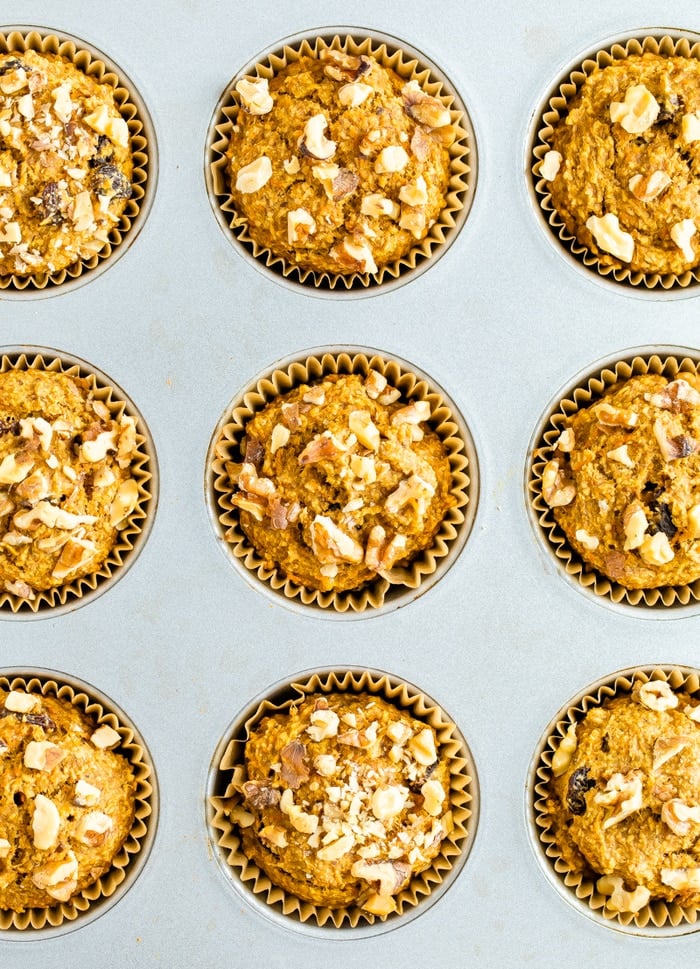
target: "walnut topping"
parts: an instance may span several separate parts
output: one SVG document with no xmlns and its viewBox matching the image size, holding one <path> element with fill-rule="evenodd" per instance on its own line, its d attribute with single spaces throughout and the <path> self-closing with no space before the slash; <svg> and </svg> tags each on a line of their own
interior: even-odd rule
<svg viewBox="0 0 700 969">
<path fill-rule="evenodd" d="M 317 857 L 323 861 L 333 861 L 342 857 L 352 849 L 355 843 L 355 836 L 351 833 L 346 833 L 318 850 Z"/>
<path fill-rule="evenodd" d="M 78 823 L 75 836 L 79 842 L 92 847 L 96 847 L 103 844 L 112 828 L 113 824 L 111 817 L 103 812 L 93 811 L 83 816 Z"/>
<path fill-rule="evenodd" d="M 680 377 L 668 383 L 661 391 L 645 396 L 652 405 L 664 410 L 668 410 L 676 412 L 682 411 L 688 407 L 694 407 L 700 405 L 700 393 L 683 378 Z"/>
<path fill-rule="evenodd" d="M 409 157 L 405 149 L 399 145 L 392 145 L 384 148 L 380 151 L 374 163 L 374 169 L 379 174 L 388 174 L 400 172 L 405 168 L 409 161 Z"/>
<path fill-rule="evenodd" d="M 356 435 L 358 440 L 363 447 L 375 452 L 379 450 L 380 440 L 380 434 L 379 430 L 373 422 L 369 411 L 359 410 L 355 410 L 349 413 L 348 421 L 350 430 Z"/>
<path fill-rule="evenodd" d="M 91 540 L 68 537 L 61 549 L 61 553 L 52 570 L 52 576 L 57 579 L 64 580 L 77 569 L 86 566 L 97 554 L 97 548 Z"/>
<path fill-rule="evenodd" d="M 669 414 L 665 413 L 657 417 L 653 426 L 653 432 L 663 457 L 667 461 L 672 461 L 689 456 L 697 451 L 700 446 L 696 440 L 685 433 L 678 419 L 669 418 Z"/>
<path fill-rule="evenodd" d="M 399 199 L 408 206 L 421 206 L 427 204 L 428 200 L 428 194 L 426 182 L 423 176 L 419 175 L 413 182 L 409 182 L 402 186 L 399 191 Z"/>
<path fill-rule="evenodd" d="M 298 208 L 288 212 L 287 219 L 287 224 L 288 240 L 290 245 L 304 245 L 308 242 L 309 236 L 315 234 L 317 228 L 315 219 L 305 208 Z"/>
<path fill-rule="evenodd" d="M 692 219 L 687 218 L 676 223 L 671 227 L 670 232 L 671 239 L 681 250 L 686 261 L 690 262 L 694 262 L 696 258 L 694 249 L 691 240 L 696 232 L 696 225 Z"/>
<path fill-rule="evenodd" d="M 662 711 L 674 708 L 678 706 L 678 698 L 672 690 L 668 683 L 663 680 L 651 680 L 639 686 L 638 697 L 640 702 L 649 709 L 656 711 Z"/>
<path fill-rule="evenodd" d="M 430 779 L 421 786 L 421 793 L 424 799 L 424 808 L 429 815 L 436 817 L 441 814 L 446 795 L 442 785 L 437 779 Z"/>
<path fill-rule="evenodd" d="M 242 78 L 235 84 L 235 89 L 240 96 L 244 108 L 252 115 L 264 115 L 271 111 L 274 103 L 268 89 L 268 82 L 266 78 L 259 77 L 257 78 Z"/>
<path fill-rule="evenodd" d="M 335 757 L 330 754 L 319 754 L 314 759 L 313 766 L 317 773 L 325 777 L 331 777 L 337 771 L 337 762 Z"/>
<path fill-rule="evenodd" d="M 630 457 L 627 443 L 607 452 L 607 457 L 621 464 L 630 469 L 635 469 L 635 461 Z"/>
<path fill-rule="evenodd" d="M 688 806 L 680 798 L 674 798 L 665 802 L 662 807 L 661 814 L 661 819 L 677 836 L 684 837 L 689 833 L 693 824 L 700 824 L 700 806 Z"/>
<path fill-rule="evenodd" d="M 692 742 L 692 737 L 681 735 L 666 737 L 659 737 L 654 744 L 653 757 L 653 770 L 656 770 L 669 760 L 674 757 Z"/>
<path fill-rule="evenodd" d="M 696 112 L 684 114 L 681 120 L 681 134 L 683 141 L 687 144 L 700 140 L 700 112 Z"/>
<path fill-rule="evenodd" d="M 260 830 L 259 835 L 261 839 L 278 848 L 284 848 L 288 845 L 286 834 L 283 828 L 276 825 L 267 825 Z"/>
<path fill-rule="evenodd" d="M 293 793 L 291 789 L 287 788 L 281 795 L 279 803 L 280 810 L 290 818 L 290 822 L 295 829 L 301 833 L 312 834 L 317 830 L 319 820 L 317 816 L 306 813 L 297 805 L 294 802 Z"/>
<path fill-rule="evenodd" d="M 413 120 L 430 128 L 439 128 L 449 125 L 451 121 L 450 111 L 439 99 L 429 95 L 423 91 L 416 80 L 411 80 L 404 85 L 401 91 L 405 111 Z"/>
<path fill-rule="evenodd" d="M 356 107 L 364 103 L 373 92 L 373 88 L 371 86 L 361 82 L 349 82 L 338 89 L 338 99 L 344 107 Z"/>
<path fill-rule="evenodd" d="M 328 709 L 319 709 L 312 712 L 310 719 L 311 723 L 306 730 L 312 740 L 317 741 L 336 736 L 338 732 L 339 718 L 337 714 L 332 710 Z"/>
<path fill-rule="evenodd" d="M 542 495 L 547 504 L 551 507 L 557 507 L 566 505 L 572 502 L 576 496 L 576 487 L 573 481 L 568 478 L 564 469 L 560 467 L 558 459 L 552 459 L 546 463 L 542 473 Z"/>
<path fill-rule="evenodd" d="M 619 772 L 613 774 L 608 781 L 604 792 L 599 792 L 594 795 L 595 804 L 617 808 L 616 812 L 607 817 L 603 824 L 603 830 L 611 827 L 638 810 L 643 806 L 643 778 L 640 771 L 629 771 L 626 775 Z"/>
<path fill-rule="evenodd" d="M 31 454 L 24 452 L 17 452 L 6 455 L 0 463 L 0 484 L 15 484 L 23 481 L 29 474 L 34 466 L 34 460 Z"/>
<path fill-rule="evenodd" d="M 267 156 L 263 155 L 247 165 L 240 168 L 237 173 L 235 186 L 236 190 L 244 194 L 250 194 L 256 192 L 266 184 L 272 176 L 272 165 L 270 160 Z"/>
<path fill-rule="evenodd" d="M 657 566 L 668 564 L 676 556 L 670 544 L 668 537 L 662 532 L 658 532 L 652 535 L 646 534 L 639 549 L 639 554 L 646 563 L 650 565 Z"/>
<path fill-rule="evenodd" d="M 33 507 L 24 512 L 19 512 L 13 516 L 13 524 L 20 529 L 30 529 L 35 528 L 41 523 L 50 528 L 56 528 L 69 530 L 83 524 L 92 524 L 97 520 L 95 516 L 74 514 L 57 507 L 46 500 L 42 500 Z"/>
<path fill-rule="evenodd" d="M 25 749 L 23 761 L 25 767 L 35 770 L 49 772 L 65 757 L 65 751 L 59 746 L 48 741 L 29 741 Z"/>
<path fill-rule="evenodd" d="M 371 802 L 371 811 L 375 818 L 382 821 L 388 820 L 401 813 L 405 806 L 409 793 L 408 789 L 400 784 L 376 788 L 372 795 Z"/>
<path fill-rule="evenodd" d="M 37 697 L 22 691 L 10 690 L 6 696 L 4 706 L 6 710 L 18 713 L 27 713 L 35 709 L 39 702 Z"/>
<path fill-rule="evenodd" d="M 575 533 L 575 538 L 586 548 L 590 550 L 594 550 L 599 547 L 600 542 L 598 538 L 584 529 L 577 529 Z"/>
<path fill-rule="evenodd" d="M 281 424 L 276 424 L 273 428 L 270 443 L 270 453 L 274 454 L 281 448 L 287 445 L 290 437 L 290 429 Z"/>
<path fill-rule="evenodd" d="M 437 758 L 437 753 L 433 731 L 428 727 L 426 727 L 409 740 L 408 747 L 412 755 L 416 762 L 424 766 L 429 766 L 436 762 Z"/>
<path fill-rule="evenodd" d="M 633 176 L 629 181 L 628 186 L 633 195 L 640 200 L 644 202 L 654 201 L 671 183 L 670 177 L 663 171 L 657 170 L 646 176 L 640 173 Z"/>
<path fill-rule="evenodd" d="M 239 487 L 248 494 L 256 495 L 263 498 L 269 498 L 274 494 L 275 488 L 274 482 L 270 478 L 258 476 L 255 466 L 249 462 L 244 462 L 240 471 L 238 479 Z"/>
<path fill-rule="evenodd" d="M 341 51 L 325 48 L 319 54 L 320 60 L 324 62 L 324 73 L 333 80 L 355 82 L 362 76 L 370 71 L 372 64 L 371 59 L 365 55 L 350 55 Z"/>
<path fill-rule="evenodd" d="M 351 870 L 352 877 L 361 878 L 371 883 L 379 882 L 379 895 L 384 896 L 390 896 L 398 893 L 404 886 L 411 874 L 411 866 L 402 862 L 367 862 L 363 860 L 354 863 Z"/>
<path fill-rule="evenodd" d="M 355 272 L 372 274 L 378 271 L 371 249 L 366 242 L 355 242 L 351 239 L 347 238 L 331 248 L 330 254 L 341 266 Z"/>
<path fill-rule="evenodd" d="M 680 892 L 686 891 L 693 892 L 700 891 L 700 867 L 691 868 L 686 867 L 675 869 L 667 868 L 661 869 L 660 878 L 662 883 Z"/>
<path fill-rule="evenodd" d="M 435 493 L 435 488 L 417 474 L 413 474 L 407 479 L 402 479 L 398 486 L 387 498 L 385 502 L 385 508 L 389 514 L 398 515 L 407 505 L 414 505 L 417 517 L 424 518 L 427 508 Z"/>
<path fill-rule="evenodd" d="M 282 750 L 280 754 L 281 764 L 281 779 L 291 790 L 296 790 L 310 778 L 310 772 L 306 760 L 306 747 L 300 740 L 291 740 Z"/>
<path fill-rule="evenodd" d="M 659 113 L 660 107 L 657 101 L 644 84 L 630 85 L 625 94 L 624 102 L 610 102 L 610 116 L 613 123 L 619 123 L 630 134 L 641 134 L 654 124 Z"/>
<path fill-rule="evenodd" d="M 364 558 L 364 549 L 356 540 L 342 530 L 330 517 L 317 515 L 312 522 L 311 529 L 312 549 L 318 560 L 325 563 L 344 562 L 359 564 Z"/>
<path fill-rule="evenodd" d="M 594 411 L 598 423 L 604 426 L 629 428 L 633 428 L 637 425 L 639 418 L 638 413 L 630 409 L 617 408 L 604 401 L 595 406 Z"/>
<path fill-rule="evenodd" d="M 599 248 L 626 262 L 630 262 L 633 256 L 635 244 L 633 236 L 620 227 L 618 216 L 613 213 L 607 213 L 602 217 L 590 216 L 586 222 L 586 227 L 592 234 Z"/>
<path fill-rule="evenodd" d="M 5 838 L 0 837 L 0 859 L 4 859 L 8 857 L 12 850 L 12 846 L 10 842 Z"/>
<path fill-rule="evenodd" d="M 42 794 L 37 794 L 34 800 L 34 809 L 32 820 L 33 843 L 38 850 L 49 850 L 57 844 L 60 826 L 60 816 L 57 807 L 49 798 Z"/>
<path fill-rule="evenodd" d="M 623 514 L 623 526 L 626 538 L 624 545 L 624 551 L 630 551 L 639 548 L 643 543 L 648 526 L 648 522 L 644 507 L 639 501 L 635 501 L 628 506 Z"/>
<path fill-rule="evenodd" d="M 571 723 L 561 740 L 552 758 L 551 765 L 552 773 L 554 777 L 559 777 L 566 771 L 570 764 L 574 753 L 577 747 L 577 740 L 576 736 L 577 724 Z"/>
<path fill-rule="evenodd" d="M 76 782 L 75 789 L 75 793 L 73 798 L 73 802 L 76 806 L 85 807 L 91 807 L 98 803 L 102 790 L 81 778 Z"/>
<path fill-rule="evenodd" d="M 93 439 L 84 440 L 80 448 L 81 457 L 87 462 L 94 463 L 104 460 L 109 452 L 116 452 L 117 448 L 117 429 L 114 428 L 97 433 Z"/>
<path fill-rule="evenodd" d="M 77 887 L 78 863 L 76 856 L 72 851 L 68 851 L 65 858 L 56 860 L 48 863 L 35 870 L 32 874 L 32 881 L 36 887 L 50 895 L 58 901 L 67 902 L 75 891 Z"/>
<path fill-rule="evenodd" d="M 385 216 L 394 220 L 398 219 L 400 212 L 400 208 L 398 204 L 389 198 L 379 193 L 373 193 L 363 197 L 360 208 L 361 214 L 373 217 L 380 217 Z"/>
<path fill-rule="evenodd" d="M 632 892 L 624 889 L 624 879 L 620 876 L 606 875 L 597 880 L 596 887 L 600 893 L 609 897 L 606 906 L 610 911 L 638 913 L 649 901 L 651 896 L 650 890 L 642 886 L 637 886 Z"/>
<path fill-rule="evenodd" d="M 127 122 L 121 117 L 111 116 L 106 105 L 101 105 L 93 112 L 84 118 L 84 122 L 100 134 L 105 135 L 112 142 L 120 147 L 127 147 L 129 142 L 129 131 Z"/>
<path fill-rule="evenodd" d="M 540 176 L 547 181 L 553 181 L 560 169 L 561 164 L 563 160 L 561 153 L 555 150 L 548 150 L 545 154 L 541 162 L 539 172 Z"/>
<path fill-rule="evenodd" d="M 97 728 L 90 737 L 92 743 L 99 749 L 112 749 L 118 745 L 121 741 L 121 735 L 114 729 L 105 723 Z"/>
<path fill-rule="evenodd" d="M 317 113 L 307 120 L 303 134 L 299 140 L 298 145 L 302 153 L 316 159 L 323 160 L 329 159 L 336 153 L 336 143 L 325 136 L 328 129 L 328 121 L 323 113 Z"/>
<path fill-rule="evenodd" d="M 268 807 L 277 805 L 280 801 L 281 796 L 280 791 L 263 782 L 255 781 L 248 781 L 243 784 L 243 793 L 246 801 L 254 808 L 260 810 Z"/>
<path fill-rule="evenodd" d="M 138 486 L 135 480 L 130 478 L 120 483 L 119 487 L 110 507 L 110 523 L 113 527 L 117 527 L 122 524 L 135 509 L 139 499 L 139 495 Z"/>
</svg>

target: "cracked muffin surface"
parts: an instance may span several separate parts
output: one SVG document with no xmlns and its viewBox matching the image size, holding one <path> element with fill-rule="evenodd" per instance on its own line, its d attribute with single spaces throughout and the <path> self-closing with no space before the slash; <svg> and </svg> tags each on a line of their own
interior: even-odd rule
<svg viewBox="0 0 700 969">
<path fill-rule="evenodd" d="M 71 703 L 53 696 L 17 690 L 0 691 L 0 908 L 20 912 L 30 908 L 45 908 L 69 901 L 107 872 L 133 824 L 136 782 L 131 765 L 118 749 L 122 736 L 105 723 L 98 725 Z"/>
<path fill-rule="evenodd" d="M 396 910 L 395 898 L 408 884 L 413 875 L 428 868 L 453 828 L 450 798 L 450 771 L 433 729 L 383 698 L 373 694 L 318 693 L 308 695 L 285 711 L 262 718 L 246 741 L 242 765 L 234 776 L 235 803 L 229 808 L 231 819 L 240 826 L 243 850 L 279 887 L 313 904 L 335 908 L 357 905 L 371 914 L 386 915 Z"/>
<path fill-rule="evenodd" d="M 227 154 L 231 193 L 238 213 L 246 220 L 248 233 L 256 243 L 292 265 L 317 272 L 344 275 L 375 273 L 383 266 L 401 258 L 427 235 L 446 203 L 451 164 L 449 148 L 456 136 L 449 109 L 437 98 L 426 94 L 416 81 L 407 81 L 370 55 L 353 56 L 327 48 L 316 56 L 304 56 L 284 66 L 271 78 L 244 78 L 235 86 L 240 105 Z"/>
<path fill-rule="evenodd" d="M 700 265 L 700 61 L 692 57 L 666 56 L 648 51 L 640 55 L 629 55 L 603 67 L 598 67 L 587 76 L 547 139 L 549 149 L 540 168 L 555 208 L 569 232 L 599 258 L 600 263 L 642 272 L 680 275 Z"/>
<path fill-rule="evenodd" d="M 654 898 L 694 907 L 700 906 L 700 703 L 682 690 L 673 690 L 664 680 L 636 683 L 630 694 L 620 695 L 591 707 L 578 721 L 570 725 L 554 755 L 545 811 L 560 855 L 570 870 L 597 879 L 598 890 L 608 897 L 608 908 L 636 912 Z"/>
<path fill-rule="evenodd" d="M 239 511 L 241 528 L 268 568 L 278 568 L 292 581 L 312 589 L 341 591 L 356 588 L 408 562 L 430 547 L 448 509 L 455 504 L 449 458 L 439 435 L 430 427 L 431 409 L 428 400 L 405 400 L 380 372 L 372 370 L 366 377 L 358 374 L 332 375 L 312 384 L 303 384 L 271 400 L 247 422 L 238 460 L 224 462 L 233 492 L 232 503 Z"/>
<path fill-rule="evenodd" d="M 686 585 L 700 577 L 700 380 L 695 373 L 682 372 L 674 379 L 651 373 L 631 377 L 613 386 L 599 400 L 574 412 L 566 421 L 542 471 L 541 493 L 571 546 L 590 567 L 630 590 Z"/>
<path fill-rule="evenodd" d="M 108 244 L 110 231 L 117 225 L 132 193 L 133 160 L 128 125 L 116 106 L 113 88 L 90 77 L 61 55 L 30 50 L 0 54 L 0 275 L 28 276 L 32 274 L 55 273 L 83 259 L 90 259 Z"/>
</svg>

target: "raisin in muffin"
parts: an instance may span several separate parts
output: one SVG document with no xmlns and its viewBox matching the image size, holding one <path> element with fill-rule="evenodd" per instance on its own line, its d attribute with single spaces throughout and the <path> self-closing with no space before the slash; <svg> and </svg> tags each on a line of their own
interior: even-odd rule
<svg viewBox="0 0 700 969">
<path fill-rule="evenodd" d="M 665 679 L 651 679 L 590 706 L 580 718 L 571 722 L 554 752 L 541 824 L 547 825 L 550 857 L 555 845 L 559 869 L 595 880 L 598 891 L 606 898 L 606 911 L 635 913 L 655 902 L 700 908 L 700 703 L 682 689 L 673 689 Z"/>
<path fill-rule="evenodd" d="M 407 80 L 369 54 L 354 55 L 324 47 L 315 55 L 304 55 L 287 63 L 271 77 L 244 77 L 235 85 L 239 106 L 226 154 L 231 196 L 237 214 L 246 224 L 250 239 L 294 267 L 339 276 L 376 273 L 384 266 L 398 260 L 425 238 L 447 202 L 451 163 L 449 147 L 457 137 L 450 110 L 440 99 L 426 93 L 415 79 Z"/>
<path fill-rule="evenodd" d="M 243 852 L 286 892 L 320 907 L 339 908 L 358 906 L 369 914 L 385 916 L 396 910 L 396 898 L 415 874 L 429 868 L 453 828 L 449 762 L 440 749 L 434 729 L 378 695 L 343 693 L 307 694 L 287 710 L 266 716 L 255 726 L 245 744 L 243 764 L 234 779 L 235 795 L 229 803 L 229 816 L 240 828 Z"/>
<path fill-rule="evenodd" d="M 98 724 L 65 699 L 16 689 L 0 691 L 0 909 L 16 912 L 52 907 L 76 897 L 108 871 L 132 827 L 135 810 L 136 779 L 130 761 L 120 752 L 121 734 L 106 723 Z"/>
<path fill-rule="evenodd" d="M 570 545 L 588 566 L 628 589 L 649 589 L 690 584 L 700 577 L 700 380 L 695 373 L 682 371 L 673 379 L 652 372 L 621 380 L 590 405 L 577 410 L 566 419 L 544 465 L 539 484 L 542 496 Z"/>
<path fill-rule="evenodd" d="M 629 54 L 591 71 L 580 85 L 546 139 L 548 145 L 538 170 L 551 194 L 551 202 L 569 232 L 599 260 L 601 266 L 626 267 L 634 272 L 680 276 L 700 264 L 700 60 L 694 57 L 668 56 L 648 50 L 640 54 Z"/>
<path fill-rule="evenodd" d="M 428 400 L 402 401 L 400 392 L 379 372 L 371 369 L 368 374 L 331 374 L 314 383 L 304 383 L 272 399 L 247 422 L 239 460 L 223 462 L 232 490 L 231 504 L 239 511 L 241 528 L 268 568 L 275 568 L 304 588 L 336 592 L 358 588 L 429 548 L 448 510 L 454 505 L 450 462 L 441 438 L 430 426 L 431 410 Z"/>
<path fill-rule="evenodd" d="M 128 126 L 115 103 L 113 88 L 85 74 L 65 56 L 28 49 L 0 54 L 0 275 L 21 277 L 34 274 L 55 273 L 81 260 L 92 258 L 107 245 L 110 231 L 117 225 L 132 193 L 131 180 L 134 166 Z"/>
</svg>

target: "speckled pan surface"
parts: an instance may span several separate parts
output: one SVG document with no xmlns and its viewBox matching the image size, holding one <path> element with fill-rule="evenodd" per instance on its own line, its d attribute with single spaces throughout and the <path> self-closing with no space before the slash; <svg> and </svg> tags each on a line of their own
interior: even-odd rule
<svg viewBox="0 0 700 969">
<path fill-rule="evenodd" d="M 102 917 L 57 939 L 0 940 L 0 963 L 19 969 L 89 964 L 96 956 L 106 969 L 206 966 L 210 969 L 348 969 L 391 964 L 447 968 L 585 964 L 640 969 L 697 962 L 697 933 L 674 938 L 631 938 L 585 916 L 551 890 L 530 847 L 524 795 L 530 763 L 552 713 L 613 669 L 699 666 L 700 616 L 681 610 L 672 622 L 602 605 L 567 582 L 531 525 L 524 484 L 532 434 L 557 393 L 581 373 L 626 348 L 672 346 L 700 354 L 697 295 L 656 292 L 651 300 L 573 269 L 544 232 L 532 203 L 527 148 L 534 113 L 554 82 L 579 55 L 618 37 L 700 29 L 696 0 L 596 2 L 568 6 L 548 0 L 533 7 L 512 1 L 426 5 L 424 0 L 314 4 L 183 2 L 125 0 L 118 8 L 99 9 L 85 0 L 66 5 L 30 0 L 22 7 L 0 4 L 0 29 L 19 23 L 79 37 L 119 65 L 148 107 L 158 146 L 158 183 L 148 218 L 121 256 L 88 283 L 41 297 L 38 293 L 0 294 L 2 345 L 54 347 L 97 366 L 137 404 L 158 452 L 159 510 L 143 549 L 121 580 L 90 602 L 41 622 L 0 622 L 3 667 L 59 669 L 113 696 L 146 737 L 159 785 L 158 837 L 136 882 Z M 376 347 L 419 368 L 442 387 L 469 426 L 479 468 L 479 502 L 468 540 L 447 573 L 420 597 L 367 622 L 336 623 L 279 606 L 242 579 L 228 563 L 211 526 L 205 491 L 206 459 L 212 431 L 237 390 L 300 349 L 333 345 Z M 376 937 L 328 938 L 270 921 L 228 889 L 209 841 L 205 810 L 209 766 L 229 723 L 272 685 L 303 668 L 382 668 L 438 699 L 465 737 L 479 776 L 480 814 L 475 845 L 449 889 L 420 916 Z M 468 217 L 449 248 L 407 285 L 355 299 L 319 298 L 269 279 L 236 252 L 211 211 L 206 179 L 207 132 L 223 89 L 240 68 L 284 39 L 333 24 L 399 38 L 443 70 L 469 111 L 478 151 L 478 181 Z"/>
</svg>

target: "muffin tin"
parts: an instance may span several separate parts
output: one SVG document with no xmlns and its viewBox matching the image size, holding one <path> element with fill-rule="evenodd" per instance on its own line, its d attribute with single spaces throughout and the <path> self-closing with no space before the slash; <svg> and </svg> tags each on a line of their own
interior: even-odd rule
<svg viewBox="0 0 700 969">
<path fill-rule="evenodd" d="M 61 961 L 81 965 L 96 951 L 107 969 L 155 964 L 266 967 L 365 966 L 368 961 L 444 967 L 570 964 L 572 960 L 639 969 L 696 959 L 697 934 L 640 939 L 589 917 L 550 887 L 531 840 L 529 790 L 533 757 L 552 712 L 612 670 L 700 666 L 695 609 L 617 608 L 568 582 L 530 517 L 527 477 L 535 430 L 573 380 L 631 349 L 685 348 L 690 359 L 698 357 L 696 287 L 645 292 L 570 266 L 541 220 L 531 194 L 530 138 L 537 105 L 580 54 L 621 38 L 672 33 L 698 26 L 694 3 L 677 0 L 666 24 L 653 23 L 659 13 L 625 0 L 614 8 L 528 10 L 507 0 L 497 14 L 449 0 L 434 11 L 418 3 L 356 4 L 347 33 L 398 38 L 449 81 L 471 122 L 479 171 L 467 217 L 451 242 L 407 279 L 353 293 L 308 291 L 241 255 L 219 221 L 209 196 L 210 127 L 232 77 L 285 40 L 347 21 L 348 9 L 333 2 L 321 12 L 306 0 L 293 6 L 232 4 L 225 12 L 214 3 L 127 5 L 101 20 L 86 0 L 59 14 L 47 0 L 35 0 L 29 28 L 78 37 L 119 66 L 147 108 L 157 149 L 157 186 L 146 219 L 104 271 L 42 290 L 0 291 L 6 345 L 61 348 L 55 352 L 93 363 L 138 404 L 160 468 L 157 513 L 136 560 L 104 593 L 33 623 L 0 619 L 3 665 L 26 676 L 41 668 L 97 685 L 129 712 L 148 743 L 159 791 L 158 834 L 137 879 L 96 919 L 79 923 L 59 941 L 42 929 L 0 934 L 0 952 L 18 969 Z M 467 539 L 444 575 L 421 595 L 363 622 L 338 622 L 305 608 L 291 609 L 238 574 L 212 522 L 207 461 L 212 434 L 235 394 L 283 362 L 318 347 L 379 348 L 383 356 L 408 361 L 446 393 L 468 427 L 480 489 Z M 447 890 L 375 937 L 272 918 L 241 897 L 222 868 L 207 816 L 211 764 L 239 712 L 302 669 L 391 670 L 390 674 L 443 704 L 469 748 L 479 785 L 479 817 L 474 842 Z"/>
</svg>

